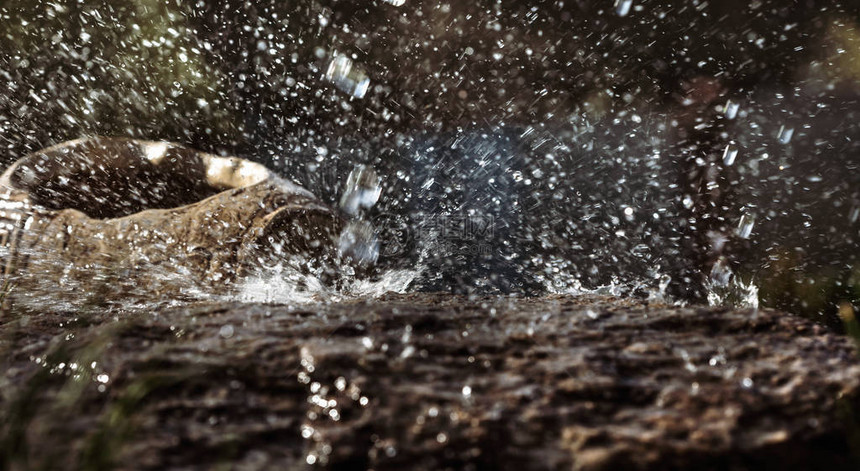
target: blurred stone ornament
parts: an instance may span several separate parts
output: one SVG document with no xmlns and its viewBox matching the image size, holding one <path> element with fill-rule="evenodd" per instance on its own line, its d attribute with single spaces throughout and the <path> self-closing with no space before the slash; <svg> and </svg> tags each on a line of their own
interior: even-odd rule
<svg viewBox="0 0 860 471">
<path fill-rule="evenodd" d="M 25 295 L 29 289 L 49 283 L 61 288 L 120 295 L 129 292 L 176 296 L 184 294 L 229 292 L 233 281 L 270 263 L 293 256 L 316 261 L 332 260 L 336 253 L 334 240 L 340 231 L 340 217 L 305 189 L 280 178 L 263 166 L 243 159 L 206 154 L 176 144 L 117 138 L 89 138 L 64 143 L 29 155 L 12 164 L 0 178 L 0 236 L 3 286 L 12 286 L 15 296 Z"/>
</svg>

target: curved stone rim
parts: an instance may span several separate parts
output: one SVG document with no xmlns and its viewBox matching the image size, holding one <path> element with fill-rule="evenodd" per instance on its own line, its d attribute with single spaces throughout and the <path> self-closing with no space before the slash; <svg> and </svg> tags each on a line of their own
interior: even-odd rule
<svg viewBox="0 0 860 471">
<path fill-rule="evenodd" d="M 128 272 L 128 276 L 146 278 L 157 270 L 188 273 L 189 283 L 206 287 L 237 274 L 250 272 L 254 263 L 271 253 L 288 256 L 324 250 L 339 222 L 338 212 L 319 201 L 311 192 L 278 176 L 261 164 L 235 157 L 221 157 L 175 143 L 99 137 L 70 141 L 29 154 L 6 169 L 0 177 L 0 280 L 13 280 L 22 286 L 40 286 L 48 281 L 71 280 L 68 267 L 82 265 L 73 278 L 83 286 L 100 274 Z M 200 246 L 208 250 L 195 254 L 187 248 Z"/>
<path fill-rule="evenodd" d="M 218 193 L 268 183 L 276 186 L 286 192 L 314 198 L 312 193 L 296 184 L 284 179 L 263 165 L 243 158 L 232 156 L 221 156 L 196 150 L 177 142 L 144 140 L 126 137 L 89 136 L 59 143 L 31 153 L 12 163 L 0 175 L 0 189 L 5 193 L 1 198 L 7 201 L 15 201 L 14 207 L 2 209 L 27 209 L 41 206 L 33 201 L 31 194 L 32 189 L 56 177 L 56 173 L 50 173 L 41 178 L 37 175 L 33 175 L 34 181 L 25 189 L 13 181 L 27 164 L 40 156 L 83 145 L 102 142 L 135 144 L 141 146 L 142 157 L 148 162 L 158 167 L 164 160 L 170 148 L 190 150 L 196 153 L 201 160 L 207 185 Z M 146 211 L 172 210 L 199 203 L 211 198 L 214 194 L 196 201 L 167 208 L 151 208 L 121 216 L 103 218 L 95 217 L 73 208 L 44 208 L 51 213 L 69 210 L 79 211 L 89 219 L 101 220 L 122 219 Z"/>
</svg>

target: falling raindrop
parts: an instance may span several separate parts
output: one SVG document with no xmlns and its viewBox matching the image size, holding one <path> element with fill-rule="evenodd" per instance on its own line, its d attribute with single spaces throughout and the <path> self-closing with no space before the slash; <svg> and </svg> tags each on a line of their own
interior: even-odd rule
<svg viewBox="0 0 860 471">
<path fill-rule="evenodd" d="M 362 209 L 366 209 L 375 205 L 380 197 L 381 191 L 380 178 L 373 168 L 363 165 L 356 165 L 347 178 L 346 186 L 340 201 L 340 206 L 343 211 L 350 215 L 355 215 Z"/>
<path fill-rule="evenodd" d="M 725 165 L 730 166 L 735 162 L 737 156 L 739 151 L 737 147 L 731 144 L 730 144 L 725 147 L 723 154 L 723 161 Z"/>
<path fill-rule="evenodd" d="M 624 216 L 627 221 L 633 221 L 634 219 L 634 215 L 635 209 L 629 206 L 625 208 L 624 207 L 623 213 L 624 211 Z"/>
<path fill-rule="evenodd" d="M 617 14 L 622 17 L 628 15 L 631 9 L 633 1 L 631 0 L 616 0 L 615 5 Z"/>
<path fill-rule="evenodd" d="M 340 90 L 356 98 L 363 98 L 368 90 L 370 84 L 370 80 L 365 72 L 353 63 L 352 59 L 342 54 L 335 53 L 330 62 L 325 75 L 327 79 L 333 83 Z"/>
<path fill-rule="evenodd" d="M 338 249 L 342 257 L 352 260 L 361 264 L 371 264 L 375 263 L 379 256 L 379 243 L 375 229 L 369 222 L 361 220 L 354 220 L 349 222 L 341 233 L 338 242 Z"/>
<path fill-rule="evenodd" d="M 724 114 L 726 118 L 731 120 L 735 119 L 741 105 L 730 100 L 728 100 L 724 108 Z"/>
<path fill-rule="evenodd" d="M 374 226 L 369 222 L 361 219 L 361 211 L 373 207 L 377 202 L 381 193 L 380 179 L 373 168 L 363 165 L 356 165 L 349 175 L 340 202 L 341 209 L 353 219 L 348 222 L 342 231 L 338 240 L 338 248 L 341 256 L 357 262 L 362 265 L 375 263 L 379 255 L 380 244 Z"/>
<path fill-rule="evenodd" d="M 755 218 L 754 214 L 750 213 L 744 213 L 741 218 L 738 227 L 737 232 L 737 236 L 743 239 L 748 239 L 752 232 L 755 222 Z"/>
<path fill-rule="evenodd" d="M 778 133 L 778 139 L 781 144 L 788 144 L 791 140 L 793 136 L 794 132 L 794 128 L 786 127 L 782 125 Z"/>
</svg>

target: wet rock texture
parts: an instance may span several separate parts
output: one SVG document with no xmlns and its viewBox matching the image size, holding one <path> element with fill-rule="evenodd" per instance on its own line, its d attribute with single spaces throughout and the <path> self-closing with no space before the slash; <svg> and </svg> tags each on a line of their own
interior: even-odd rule
<svg viewBox="0 0 860 471">
<path fill-rule="evenodd" d="M 3 367 L 0 383 L 1 464 L 14 469 L 47 467 L 101 469 L 213 469 L 296 469 L 309 465 L 339 469 L 854 469 L 860 401 L 860 362 L 850 341 L 800 319 L 775 311 L 742 311 L 697 307 L 683 308 L 603 297 L 516 299 L 500 297 L 470 298 L 425 294 L 307 307 L 232 304 L 202 304 L 150 312 L 4 315 L 2 330 Z"/>
</svg>

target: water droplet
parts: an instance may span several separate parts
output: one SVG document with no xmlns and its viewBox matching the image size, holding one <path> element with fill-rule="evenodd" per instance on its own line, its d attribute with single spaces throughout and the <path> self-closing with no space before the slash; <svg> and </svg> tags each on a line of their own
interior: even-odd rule
<svg viewBox="0 0 860 471">
<path fill-rule="evenodd" d="M 632 6 L 632 0 L 616 0 L 615 4 L 616 8 L 616 12 L 619 16 L 623 17 L 629 14 L 630 10 Z"/>
<path fill-rule="evenodd" d="M 735 103 L 730 100 L 728 100 L 724 108 L 724 114 L 726 118 L 731 120 L 736 118 L 740 106 L 739 103 Z"/>
<path fill-rule="evenodd" d="M 628 221 L 633 221 L 634 219 L 634 210 L 633 208 L 628 206 L 623 210 L 625 218 Z"/>
<path fill-rule="evenodd" d="M 737 147 L 731 144 L 730 144 L 725 147 L 723 155 L 723 161 L 725 165 L 730 166 L 734 163 L 739 151 Z"/>
<path fill-rule="evenodd" d="M 380 180 L 377 174 L 373 168 L 363 165 L 356 165 L 349 175 L 347 179 L 345 190 L 341 198 L 340 203 L 341 208 L 349 215 L 356 215 L 361 208 L 369 208 L 376 204 L 380 196 L 381 192 Z"/>
<path fill-rule="evenodd" d="M 219 333 L 221 337 L 226 339 L 232 337 L 234 334 L 234 329 L 232 325 L 231 324 L 227 324 L 223 326 L 220 329 Z"/>
<path fill-rule="evenodd" d="M 327 79 L 333 83 L 338 89 L 357 98 L 363 98 L 368 90 L 370 84 L 370 80 L 364 71 L 360 68 L 354 65 L 352 60 L 348 57 L 344 55 L 335 53 L 329 65 L 325 75 Z"/>
<path fill-rule="evenodd" d="M 778 139 L 781 144 L 787 144 L 791 141 L 794 132 L 794 128 L 788 128 L 783 125 L 780 128 L 778 135 Z"/>
<path fill-rule="evenodd" d="M 747 213 L 742 215 L 738 226 L 737 233 L 738 237 L 744 239 L 748 239 L 753 229 L 755 222 L 755 217 L 752 213 Z"/>
<path fill-rule="evenodd" d="M 691 209 L 695 203 L 690 195 L 685 195 L 682 201 L 683 206 L 687 209 Z"/>
<path fill-rule="evenodd" d="M 403 350 L 401 354 L 401 358 L 408 358 L 414 354 L 416 350 L 412 345 L 407 345 Z"/>
</svg>

